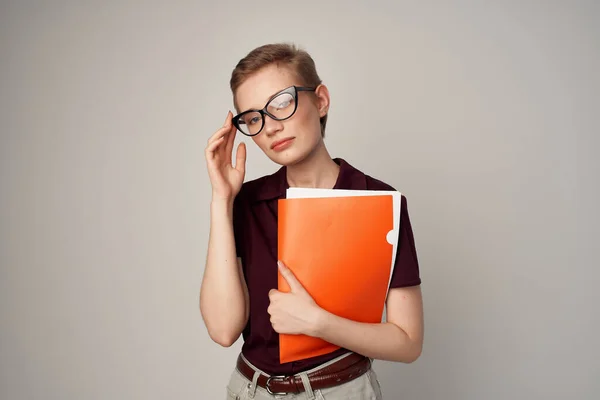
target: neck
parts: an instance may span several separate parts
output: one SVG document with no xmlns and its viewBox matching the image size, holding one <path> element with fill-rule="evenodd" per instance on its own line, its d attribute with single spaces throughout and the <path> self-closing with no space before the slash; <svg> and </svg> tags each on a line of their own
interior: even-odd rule
<svg viewBox="0 0 600 400">
<path fill-rule="evenodd" d="M 287 179 L 290 187 L 317 188 L 325 188 L 330 189 L 334 187 L 339 173 L 339 167 L 331 157 L 328 152 L 322 140 L 320 145 L 307 157 L 298 163 L 291 165 L 286 168 L 287 172 Z"/>
</svg>

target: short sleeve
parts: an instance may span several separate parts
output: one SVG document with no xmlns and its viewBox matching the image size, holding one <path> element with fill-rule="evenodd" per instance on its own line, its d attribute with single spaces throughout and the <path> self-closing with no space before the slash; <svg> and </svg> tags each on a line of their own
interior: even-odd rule
<svg viewBox="0 0 600 400">
<path fill-rule="evenodd" d="M 401 199 L 401 205 L 400 228 L 399 239 L 394 269 L 390 284 L 390 288 L 397 288 L 418 285 L 421 283 L 418 261 L 415 243 L 409 216 L 406 197 L 402 194 Z"/>
</svg>

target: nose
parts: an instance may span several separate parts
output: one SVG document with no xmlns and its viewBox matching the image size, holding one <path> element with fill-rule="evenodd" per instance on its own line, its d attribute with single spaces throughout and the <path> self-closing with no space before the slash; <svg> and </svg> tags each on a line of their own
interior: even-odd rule
<svg viewBox="0 0 600 400">
<path fill-rule="evenodd" d="M 266 135 L 270 137 L 274 135 L 278 132 L 282 130 L 283 126 L 282 121 L 278 121 L 273 119 L 269 116 L 265 114 L 264 116 L 265 120 L 264 130 Z"/>
</svg>

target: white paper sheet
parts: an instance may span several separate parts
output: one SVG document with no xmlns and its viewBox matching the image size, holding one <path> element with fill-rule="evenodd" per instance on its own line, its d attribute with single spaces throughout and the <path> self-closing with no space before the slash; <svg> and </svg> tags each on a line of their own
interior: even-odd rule
<svg viewBox="0 0 600 400">
<path fill-rule="evenodd" d="M 388 243 L 392 244 L 393 248 L 392 260 L 390 268 L 390 279 L 388 283 L 388 291 L 394 269 L 397 251 L 400 223 L 401 193 L 397 191 L 360 190 L 332 189 L 306 188 L 299 188 L 295 187 L 286 189 L 286 198 L 312 198 L 335 197 L 362 196 L 374 196 L 391 195 L 393 199 L 393 228 L 386 236 Z"/>
</svg>

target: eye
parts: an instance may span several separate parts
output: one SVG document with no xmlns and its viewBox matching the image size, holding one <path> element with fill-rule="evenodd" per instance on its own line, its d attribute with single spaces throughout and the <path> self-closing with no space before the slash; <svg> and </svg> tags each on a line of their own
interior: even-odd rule
<svg viewBox="0 0 600 400">
<path fill-rule="evenodd" d="M 260 114 L 261 113 L 254 112 L 246 114 L 241 119 L 245 125 L 249 126 L 262 123 L 261 122 L 262 118 Z"/>
<path fill-rule="evenodd" d="M 281 94 L 275 98 L 270 102 L 269 107 L 271 110 L 276 111 L 282 110 L 287 108 L 294 103 L 294 99 L 292 95 L 288 93 L 284 93 L 282 94 Z"/>
<path fill-rule="evenodd" d="M 291 104 L 291 100 L 288 100 L 275 104 L 274 105 L 276 109 L 282 109 L 287 107 Z"/>
</svg>

